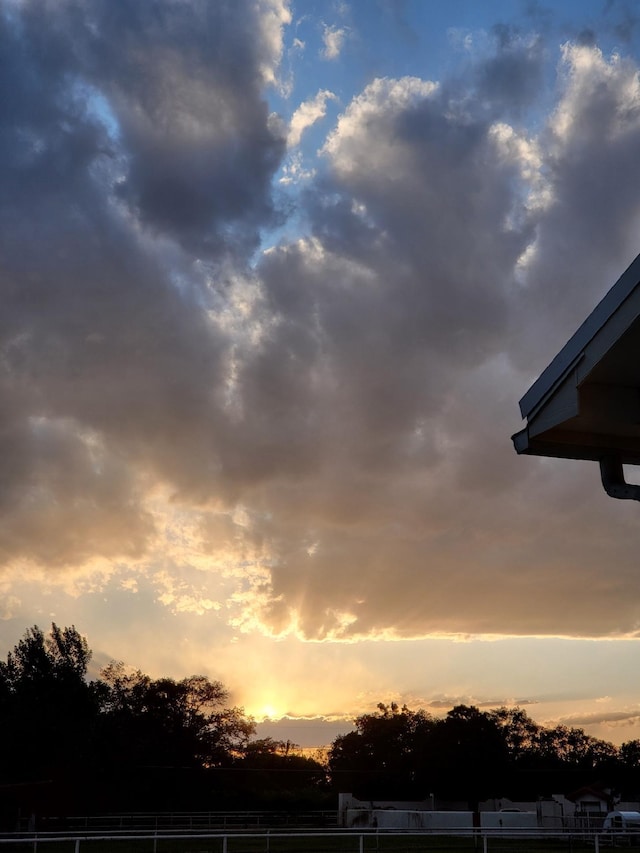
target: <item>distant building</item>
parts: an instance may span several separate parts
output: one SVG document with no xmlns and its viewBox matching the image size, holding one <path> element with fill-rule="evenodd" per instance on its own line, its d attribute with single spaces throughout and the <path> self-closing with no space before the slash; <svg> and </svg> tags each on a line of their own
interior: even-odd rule
<svg viewBox="0 0 640 853">
<path fill-rule="evenodd" d="M 600 829 L 606 816 L 615 805 L 611 790 L 594 785 L 582 788 L 568 795 L 555 794 L 551 797 L 528 802 L 515 802 L 502 797 L 481 802 L 477 813 L 465 809 L 462 803 L 441 801 L 432 796 L 423 801 L 360 800 L 349 793 L 339 794 L 338 825 L 347 828 L 376 829 L 461 830 L 477 828 L 490 830 L 537 829 L 567 831 Z M 640 810 L 640 802 L 620 804 L 627 810 Z"/>
</svg>

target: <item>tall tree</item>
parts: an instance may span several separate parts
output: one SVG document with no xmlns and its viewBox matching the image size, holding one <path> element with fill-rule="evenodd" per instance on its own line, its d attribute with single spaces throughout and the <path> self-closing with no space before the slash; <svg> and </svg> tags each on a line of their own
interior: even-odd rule
<svg viewBox="0 0 640 853">
<path fill-rule="evenodd" d="M 120 662 L 114 662 L 102 671 L 100 685 L 101 712 L 98 723 L 97 747 L 98 761 L 107 780 L 126 779 L 125 783 L 119 783 L 119 790 L 104 790 L 114 808 L 126 801 L 140 808 L 174 807 L 179 799 L 185 807 L 195 808 L 194 798 L 199 798 L 200 807 L 210 807 L 210 803 L 204 801 L 204 771 L 229 766 L 241 752 L 256 728 L 254 722 L 245 716 L 241 708 L 227 706 L 229 695 L 220 682 L 201 676 L 192 676 L 178 681 L 168 678 L 153 679 L 139 670 L 129 670 Z"/>
<path fill-rule="evenodd" d="M 1 767 L 6 779 L 12 781 L 32 781 L 36 779 L 58 777 L 76 770 L 86 759 L 91 730 L 97 708 L 95 693 L 85 679 L 91 654 L 86 641 L 73 626 L 61 629 L 54 622 L 47 636 L 37 625 L 30 628 L 4 661 L 0 661 L 0 710 L 5 736 L 0 741 Z"/>
<path fill-rule="evenodd" d="M 518 707 L 510 708 L 504 706 L 488 713 L 498 725 L 502 734 L 509 757 L 510 762 L 515 766 L 528 761 L 526 760 L 539 751 L 542 728 L 530 718 L 524 710 Z"/>
<path fill-rule="evenodd" d="M 332 780 L 344 790 L 349 790 L 367 796 L 382 796 L 405 799 L 421 797 L 428 786 L 427 774 L 429 767 L 424 761 L 431 751 L 430 743 L 437 729 L 437 722 L 423 710 L 412 711 L 405 706 L 401 708 L 395 703 L 386 705 L 380 702 L 377 713 L 362 715 L 355 720 L 356 730 L 335 739 L 329 752 L 328 761 Z"/>
<path fill-rule="evenodd" d="M 619 749 L 619 753 L 621 764 L 627 768 L 634 769 L 640 768 L 640 740 L 634 739 L 623 743 Z"/>
<path fill-rule="evenodd" d="M 439 726 L 437 761 L 441 783 L 447 796 L 466 799 L 470 808 L 477 809 L 479 800 L 502 795 L 508 759 L 508 752 L 501 728 L 490 713 L 483 712 L 474 706 L 458 705 L 451 709 Z"/>
</svg>

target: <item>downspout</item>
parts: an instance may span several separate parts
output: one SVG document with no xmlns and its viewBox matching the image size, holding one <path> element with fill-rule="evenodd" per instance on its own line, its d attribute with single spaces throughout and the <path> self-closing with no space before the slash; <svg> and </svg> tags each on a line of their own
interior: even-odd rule
<svg viewBox="0 0 640 853">
<path fill-rule="evenodd" d="M 602 483 L 607 494 L 611 497 L 619 499 L 640 500 L 640 485 L 636 485 L 630 484 L 625 481 L 622 462 L 619 456 L 605 456 L 599 460 Z"/>
</svg>

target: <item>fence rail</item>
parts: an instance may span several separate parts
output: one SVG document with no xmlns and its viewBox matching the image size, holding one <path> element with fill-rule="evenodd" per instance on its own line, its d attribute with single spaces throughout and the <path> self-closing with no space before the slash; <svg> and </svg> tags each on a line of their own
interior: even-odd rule
<svg viewBox="0 0 640 853">
<path fill-rule="evenodd" d="M 0 835 L 0 853 L 23 853 L 40 850 L 44 853 L 151 853 L 252 853 L 359 853 L 418 853 L 425 850 L 434 853 L 558 853 L 601 853 L 601 848 L 624 847 L 626 851 L 640 851 L 640 832 L 609 833 L 599 832 L 567 833 L 540 830 L 504 829 L 456 829 L 447 830 L 333 830 L 295 831 L 230 832 L 138 831 L 67 833 L 58 832 L 16 833 Z"/>
</svg>

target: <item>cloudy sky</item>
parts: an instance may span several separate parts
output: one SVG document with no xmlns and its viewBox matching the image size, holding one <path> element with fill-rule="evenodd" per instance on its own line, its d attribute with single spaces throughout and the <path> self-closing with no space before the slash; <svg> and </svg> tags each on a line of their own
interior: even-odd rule
<svg viewBox="0 0 640 853">
<path fill-rule="evenodd" d="M 338 0 L 0 0 L 0 640 L 4 655 L 30 625 L 74 624 L 89 638 L 97 667 L 118 658 L 155 676 L 200 673 L 222 680 L 250 714 L 271 719 L 260 731 L 311 746 L 326 743 L 357 714 L 392 700 L 441 713 L 457 703 L 522 705 L 539 723 L 566 722 L 618 743 L 640 735 L 640 508 L 605 496 L 596 464 L 516 457 L 509 436 L 522 427 L 517 401 L 640 250 L 640 21 L 635 3 L 618 1 Z"/>
</svg>

